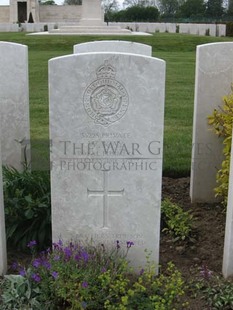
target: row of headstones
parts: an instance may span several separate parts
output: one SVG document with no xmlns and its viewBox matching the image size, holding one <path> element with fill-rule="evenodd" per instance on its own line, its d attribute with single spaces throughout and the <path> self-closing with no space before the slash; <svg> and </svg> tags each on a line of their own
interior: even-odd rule
<svg viewBox="0 0 233 310">
<path fill-rule="evenodd" d="M 163 32 L 174 33 L 190 34 L 199 35 L 204 35 L 217 36 L 221 37 L 222 36 L 226 36 L 226 25 L 224 24 L 205 24 L 183 23 L 134 23 L 136 22 L 128 23 L 122 23 L 124 22 L 118 23 L 110 22 L 109 25 L 111 26 L 118 25 L 122 28 L 129 28 L 133 30 L 133 31 L 148 32 L 152 32 L 150 33 L 156 32 L 165 33 Z"/>
<path fill-rule="evenodd" d="M 74 54 L 49 60 L 50 118 L 50 138 L 53 142 L 51 179 L 52 191 L 52 220 L 53 240 L 61 238 L 68 240 L 75 237 L 81 240 L 91 239 L 109 245 L 118 240 L 122 242 L 132 241 L 136 244 L 129 256 L 134 265 L 145 265 L 144 248 L 150 249 L 155 262 L 159 262 L 160 220 L 164 104 L 165 74 L 165 61 L 151 57 L 152 51 L 150 46 L 131 42 L 115 41 L 102 41 L 81 44 L 74 46 Z M 193 202 L 211 202 L 215 199 L 213 189 L 215 185 L 216 167 L 220 167 L 222 144 L 209 129 L 206 119 L 221 102 L 222 96 L 229 92 L 232 79 L 232 67 L 233 43 L 217 43 L 197 46 L 195 101 L 194 108 L 193 145 L 191 180 L 191 198 Z M 19 44 L 0 42 L 1 94 L 1 132 L 2 163 L 22 170 L 22 156 L 29 145 L 28 67 L 27 47 Z M 223 272 L 226 277 L 233 274 L 233 233 L 231 225 L 232 219 L 232 183 L 230 185 L 224 254 Z M 7 264 L 2 187 L 2 179 L 0 174 L 0 274 L 5 273 Z M 233 183 L 233 171 L 229 181 Z M 30 159 L 30 148 L 27 157 Z"/>
<path fill-rule="evenodd" d="M 178 24 L 174 23 L 109 23 L 110 26 L 114 26 L 118 25 L 123 29 L 131 28 L 133 31 L 148 32 L 158 32 L 165 33 L 163 32 L 174 33 L 178 33 L 200 35 L 207 35 L 220 37 L 222 36 L 226 36 L 226 24 L 202 24 L 182 23 Z M 5 32 L 17 32 L 21 30 L 28 32 L 41 32 L 48 31 L 67 25 L 67 23 L 56 23 L 25 23 L 21 24 L 20 29 L 18 24 L 0 23 L 0 31 Z M 69 25 L 73 25 L 70 22 Z"/>
</svg>

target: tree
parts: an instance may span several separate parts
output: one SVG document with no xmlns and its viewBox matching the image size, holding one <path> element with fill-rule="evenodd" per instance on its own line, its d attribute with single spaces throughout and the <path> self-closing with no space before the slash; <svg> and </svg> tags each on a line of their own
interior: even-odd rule
<svg viewBox="0 0 233 310">
<path fill-rule="evenodd" d="M 82 0 L 64 0 L 64 5 L 81 5 L 82 4 Z"/>
<path fill-rule="evenodd" d="M 111 12 L 118 11 L 119 9 L 119 5 L 117 1 L 118 0 L 102 0 L 102 6 L 104 9 L 105 14 L 109 12 Z"/>
<path fill-rule="evenodd" d="M 43 5 L 56 5 L 56 4 L 54 0 L 43 0 L 38 2 L 40 3 L 38 4 Z"/>
<path fill-rule="evenodd" d="M 188 18 L 192 16 L 203 16 L 205 13 L 205 5 L 204 0 L 187 0 L 180 6 L 179 13 L 180 11 L 180 16 L 183 17 Z"/>
<path fill-rule="evenodd" d="M 104 18 L 107 23 L 111 20 L 112 20 L 112 15 L 119 10 L 119 5 L 117 1 L 118 0 L 102 0 L 102 6 L 104 10 Z"/>
<path fill-rule="evenodd" d="M 227 11 L 229 15 L 233 15 L 233 0 L 229 0 L 228 3 L 228 10 Z"/>
<path fill-rule="evenodd" d="M 173 16 L 177 14 L 181 5 L 182 5 L 184 1 L 182 0 L 158 0 L 158 6 L 161 14 L 165 16 Z"/>
<path fill-rule="evenodd" d="M 153 6 L 154 7 L 149 6 L 145 7 L 137 6 L 130 6 L 132 7 L 128 7 L 125 11 L 125 15 L 126 21 L 137 22 L 154 22 L 158 21 L 159 13 L 158 9 L 157 8 Z"/>
<path fill-rule="evenodd" d="M 150 7 L 148 6 L 153 7 L 151 6 L 156 7 L 156 1 L 154 0 L 124 0 L 123 5 L 125 7 L 131 7 L 135 6 L 146 7 Z"/>
<path fill-rule="evenodd" d="M 218 17 L 222 16 L 224 12 L 223 5 L 223 0 L 208 0 L 206 4 L 206 16 L 213 17 Z"/>
</svg>

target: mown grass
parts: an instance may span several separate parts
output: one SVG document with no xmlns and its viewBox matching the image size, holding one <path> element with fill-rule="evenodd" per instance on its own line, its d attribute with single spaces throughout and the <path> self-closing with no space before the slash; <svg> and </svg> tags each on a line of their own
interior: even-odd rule
<svg viewBox="0 0 233 310">
<path fill-rule="evenodd" d="M 156 33 L 152 36 L 134 36 L 126 37 L 106 36 L 102 37 L 94 36 L 30 36 L 23 33 L 0 33 L 0 40 L 24 44 L 28 46 L 29 50 L 30 104 L 31 132 L 31 139 L 34 141 L 32 145 L 33 149 L 34 163 L 38 161 L 41 163 L 43 157 L 48 158 L 49 150 L 47 141 L 49 137 L 48 94 L 48 60 L 52 58 L 72 53 L 74 44 L 97 40 L 129 40 L 146 44 L 151 45 L 153 49 L 153 56 L 160 58 L 165 60 L 167 65 L 166 80 L 165 126 L 164 151 L 164 175 L 175 176 L 184 176 L 189 175 L 190 171 L 191 152 L 192 142 L 192 126 L 194 91 L 195 65 L 195 56 L 196 46 L 202 44 L 223 41 L 232 41 L 232 38 L 218 38 L 201 36 L 161 33 Z"/>
</svg>

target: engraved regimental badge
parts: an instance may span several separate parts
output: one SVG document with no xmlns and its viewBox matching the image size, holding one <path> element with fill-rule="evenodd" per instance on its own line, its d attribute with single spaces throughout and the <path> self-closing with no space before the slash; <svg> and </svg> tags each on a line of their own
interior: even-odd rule
<svg viewBox="0 0 233 310">
<path fill-rule="evenodd" d="M 96 71 L 97 79 L 90 84 L 85 91 L 83 99 L 84 107 L 87 113 L 96 123 L 107 127 L 108 126 L 121 119 L 125 114 L 127 110 L 129 102 L 128 94 L 124 86 L 119 82 L 115 79 L 116 73 L 116 69 L 111 65 L 106 60 L 103 65 L 99 67 Z"/>
</svg>

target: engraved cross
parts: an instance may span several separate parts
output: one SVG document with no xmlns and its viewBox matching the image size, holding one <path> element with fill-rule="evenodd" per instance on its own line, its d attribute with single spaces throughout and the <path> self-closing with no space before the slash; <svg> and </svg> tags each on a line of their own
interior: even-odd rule
<svg viewBox="0 0 233 310">
<path fill-rule="evenodd" d="M 87 187 L 87 191 L 88 197 L 93 196 L 99 196 L 103 197 L 103 228 L 107 228 L 108 226 L 108 211 L 109 201 L 109 197 L 118 196 L 123 196 L 124 192 L 124 189 L 120 190 L 109 190 L 108 187 L 109 187 L 108 173 L 110 171 L 104 170 L 103 173 L 103 190 L 89 190 Z"/>
</svg>

